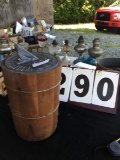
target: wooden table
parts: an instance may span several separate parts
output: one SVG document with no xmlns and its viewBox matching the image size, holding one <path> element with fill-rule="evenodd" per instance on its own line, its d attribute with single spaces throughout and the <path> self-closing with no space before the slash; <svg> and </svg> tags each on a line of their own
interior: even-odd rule
<svg viewBox="0 0 120 160">
<path fill-rule="evenodd" d="M 29 46 L 28 50 L 31 52 L 34 50 L 32 49 L 36 49 L 37 53 L 38 52 L 40 48 L 42 53 L 43 52 L 44 52 L 46 46 L 44 47 L 40 47 L 39 44 L 29 44 L 28 48 Z M 17 38 L 18 35 L 12 35 L 11 37 L 10 35 L 10 40 L 15 41 L 13 42 L 18 43 Z M 12 45 L 13 51 L 14 49 L 14 45 Z"/>
<path fill-rule="evenodd" d="M 36 49 L 38 53 L 39 48 L 42 48 L 38 45 L 40 44 L 31 44 L 27 47 L 29 47 L 28 50 L 32 52 L 33 49 Z"/>
</svg>

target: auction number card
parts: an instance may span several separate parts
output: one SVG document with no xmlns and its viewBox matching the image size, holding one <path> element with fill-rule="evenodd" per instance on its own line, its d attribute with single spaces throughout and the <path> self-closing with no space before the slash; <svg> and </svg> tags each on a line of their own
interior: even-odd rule
<svg viewBox="0 0 120 160">
<path fill-rule="evenodd" d="M 80 102 L 85 103 L 91 103 L 92 96 L 92 92 L 94 79 L 95 71 L 93 70 L 85 69 L 81 69 L 75 68 L 73 71 L 73 76 L 71 90 L 70 97 L 70 101 Z"/>
<path fill-rule="evenodd" d="M 32 31 L 33 30 L 29 27 L 23 27 L 23 37 L 33 36 Z"/>
<path fill-rule="evenodd" d="M 68 102 L 67 101 L 74 103 L 78 106 L 85 108 L 101 111 L 111 113 L 116 113 L 117 103 L 119 84 L 119 73 L 112 72 L 101 70 L 103 71 L 99 70 L 95 71 L 95 70 L 79 68 L 75 68 L 73 69 L 69 67 L 62 67 L 62 77 L 60 89 L 60 95 L 59 97 L 60 101 Z"/>
<path fill-rule="evenodd" d="M 62 67 L 62 78 L 60 88 L 60 96 L 59 97 L 60 101 L 62 101 L 67 102 L 69 97 L 70 90 L 72 77 L 72 68 L 68 67 Z"/>
<path fill-rule="evenodd" d="M 95 81 L 92 99 L 92 104 L 98 105 L 111 108 L 114 108 L 115 106 L 117 91 L 118 87 L 119 75 L 118 73 L 115 73 L 103 71 L 96 71 Z"/>
</svg>

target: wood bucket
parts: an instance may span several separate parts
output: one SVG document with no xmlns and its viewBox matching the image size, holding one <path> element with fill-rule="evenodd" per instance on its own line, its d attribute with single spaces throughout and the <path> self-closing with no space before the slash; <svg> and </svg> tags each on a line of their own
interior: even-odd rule
<svg viewBox="0 0 120 160">
<path fill-rule="evenodd" d="M 50 59 L 47 69 L 46 68 L 44 64 L 39 70 L 39 66 L 37 69 L 32 69 L 34 70 L 29 72 L 23 68 L 27 66 L 23 65 L 20 65 L 23 69 L 18 69 L 16 63 L 15 66 L 11 66 L 13 62 L 13 59 L 17 59 L 16 55 L 13 55 L 13 56 L 2 62 L 2 69 L 7 89 L 10 106 L 11 111 L 15 127 L 16 130 L 18 134 L 22 139 L 30 141 L 36 141 L 45 139 L 52 135 L 55 130 L 57 126 L 58 117 L 59 97 L 60 86 L 61 78 L 61 64 L 57 58 L 57 60 L 50 55 Z M 50 63 L 55 60 L 56 61 L 55 66 L 50 67 Z M 45 54 L 39 53 L 42 57 L 42 59 L 50 54 Z"/>
</svg>

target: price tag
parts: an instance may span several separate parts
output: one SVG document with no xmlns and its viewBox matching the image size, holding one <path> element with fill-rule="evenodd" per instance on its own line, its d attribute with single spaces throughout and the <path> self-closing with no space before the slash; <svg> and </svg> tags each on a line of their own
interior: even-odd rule
<svg viewBox="0 0 120 160">
<path fill-rule="evenodd" d="M 29 27 L 23 27 L 23 36 L 26 37 L 34 35 L 32 33 L 32 29 Z"/>
<path fill-rule="evenodd" d="M 60 96 L 59 97 L 60 101 L 64 101 L 67 102 L 69 97 L 71 83 L 72 77 L 72 68 L 68 67 L 62 67 L 62 79 L 60 89 Z"/>
<path fill-rule="evenodd" d="M 104 71 L 97 71 L 96 73 L 94 87 L 92 99 L 92 104 L 93 104 L 97 105 L 111 108 L 115 108 L 115 106 L 117 91 L 119 78 L 119 74 L 117 73 L 108 72 Z"/>
<path fill-rule="evenodd" d="M 86 103 L 91 103 L 92 95 L 93 86 L 94 78 L 95 71 L 94 70 L 84 69 L 80 69 L 76 68 L 78 69 L 75 68 L 73 72 L 72 87 L 71 85 L 70 101 L 72 101 Z"/>
</svg>

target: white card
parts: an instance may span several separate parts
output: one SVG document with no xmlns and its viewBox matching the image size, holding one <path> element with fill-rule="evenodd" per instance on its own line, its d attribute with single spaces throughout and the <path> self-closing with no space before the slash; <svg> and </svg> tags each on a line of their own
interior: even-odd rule
<svg viewBox="0 0 120 160">
<path fill-rule="evenodd" d="M 23 37 L 33 36 L 31 35 L 33 35 L 32 32 L 32 28 L 28 27 L 23 27 Z"/>
<path fill-rule="evenodd" d="M 117 91 L 118 87 L 119 75 L 118 73 L 114 73 L 105 71 L 97 71 L 96 74 L 94 86 L 94 88 L 92 100 L 92 104 L 93 104 L 97 105 L 111 108 L 115 108 L 115 106 Z"/>
<path fill-rule="evenodd" d="M 41 20 L 41 22 L 42 26 L 46 28 L 46 24 L 45 20 Z"/>
<path fill-rule="evenodd" d="M 75 68 L 73 72 L 72 87 L 71 85 L 70 101 L 72 101 L 86 103 L 90 104 L 91 103 L 92 95 L 93 86 L 94 78 L 95 71 L 93 70 L 85 69 L 81 69 Z"/>
<path fill-rule="evenodd" d="M 60 96 L 59 97 L 60 101 L 62 101 L 67 102 L 69 97 L 71 83 L 72 77 L 72 68 L 68 67 L 62 67 L 62 79 L 60 87 Z"/>
<path fill-rule="evenodd" d="M 41 62 L 31 64 L 33 65 L 31 66 L 35 67 L 45 64 L 49 62 L 49 59 L 47 59 Z"/>
<path fill-rule="evenodd" d="M 27 27 L 28 26 L 26 17 L 24 17 L 20 20 L 22 21 L 23 25 Z"/>
<path fill-rule="evenodd" d="M 45 33 L 44 35 L 49 38 L 54 39 L 56 38 L 56 36 L 48 34 L 49 33 Z"/>
<path fill-rule="evenodd" d="M 16 34 L 22 30 L 23 26 L 17 21 L 16 24 L 16 29 L 15 30 Z"/>
</svg>

